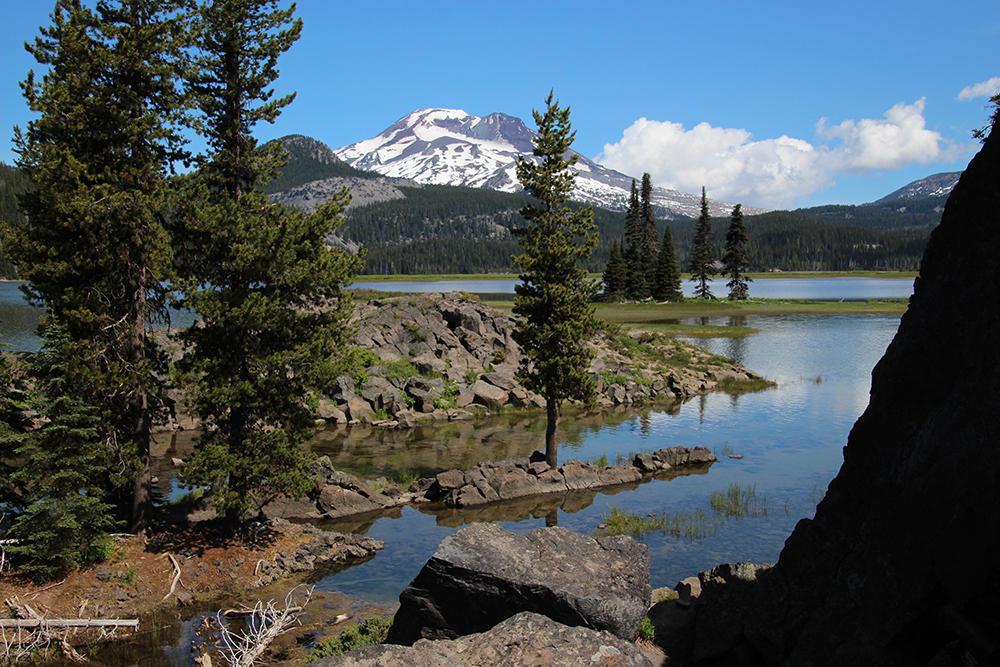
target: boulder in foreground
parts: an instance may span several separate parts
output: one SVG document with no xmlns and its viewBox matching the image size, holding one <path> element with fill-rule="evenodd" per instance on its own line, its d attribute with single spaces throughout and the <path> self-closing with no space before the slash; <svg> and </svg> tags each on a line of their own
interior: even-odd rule
<svg viewBox="0 0 1000 667">
<path fill-rule="evenodd" d="M 616 537 L 596 539 L 557 527 L 537 529 L 525 535 L 514 534 L 494 524 L 472 524 L 446 537 L 413 582 L 400 594 L 400 608 L 387 638 L 387 643 L 411 645 L 419 639 L 447 639 L 483 632 L 521 611 L 534 611 L 568 626 L 581 626 L 610 632 L 626 641 L 633 641 L 650 604 L 651 590 L 649 580 L 650 558 L 646 546 L 629 538 Z"/>
<path fill-rule="evenodd" d="M 382 645 L 358 649 L 345 655 L 328 658 L 311 663 L 316 667 L 425 667 L 431 665 L 454 667 L 512 667 L 520 665 L 545 665 L 549 667 L 576 667 L 580 665 L 597 665 L 611 667 L 652 667 L 652 663 L 636 645 L 608 633 L 580 627 L 568 627 L 538 614 L 523 612 L 482 633 L 447 641 L 420 640 L 411 647 Z"/>
</svg>

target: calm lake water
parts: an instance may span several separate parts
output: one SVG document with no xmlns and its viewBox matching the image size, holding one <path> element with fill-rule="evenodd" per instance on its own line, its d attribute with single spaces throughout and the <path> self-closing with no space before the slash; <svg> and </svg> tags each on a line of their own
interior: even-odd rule
<svg viewBox="0 0 1000 667">
<path fill-rule="evenodd" d="M 386 549 L 365 563 L 341 571 L 324 573 L 317 585 L 320 590 L 337 591 L 371 601 L 392 602 L 433 553 L 441 539 L 469 521 L 495 521 L 515 532 L 527 532 L 553 519 L 562 527 L 592 534 L 613 505 L 642 514 L 709 512 L 709 496 L 735 482 L 754 487 L 758 498 L 766 499 L 768 515 L 718 522 L 712 534 L 695 540 L 654 533 L 643 538 L 652 553 L 652 586 L 673 586 L 678 580 L 728 561 L 774 562 L 798 519 L 810 516 L 842 462 L 842 451 L 853 423 L 867 406 L 871 371 L 897 330 L 900 315 L 853 314 L 756 316 L 711 319 L 712 324 L 752 327 L 759 332 L 745 337 L 693 340 L 712 351 L 735 359 L 778 383 L 775 389 L 738 396 L 715 393 L 673 406 L 620 411 L 604 415 L 568 414 L 560 426 L 560 460 L 608 458 L 677 445 L 710 447 L 722 460 L 703 473 L 651 481 L 634 487 L 572 497 L 560 508 L 553 499 L 532 500 L 471 511 L 405 508 L 388 515 L 352 523 L 330 524 L 325 528 L 364 533 L 386 542 Z M 315 444 L 316 451 L 330 456 L 337 467 L 368 476 L 387 475 L 398 468 L 468 468 L 480 460 L 527 454 L 543 445 L 543 415 L 508 413 L 479 424 L 450 424 L 442 428 L 405 431 L 335 428 L 321 432 Z M 909 296 L 913 281 L 856 279 L 760 280 L 752 288 L 809 283 L 832 298 L 902 298 Z M 13 283 L 0 284 L 0 332 L 4 342 L 29 347 L 33 312 L 22 303 Z M 159 442 L 157 470 L 170 494 L 168 460 L 190 448 L 192 433 Z M 473 290 L 465 284 L 434 285 L 431 291 Z M 743 456 L 741 460 L 729 459 L 729 452 Z M 861 284 L 870 296 L 857 295 Z"/>
<path fill-rule="evenodd" d="M 839 278 L 775 279 L 759 280 L 750 284 L 751 297 L 826 300 L 904 299 L 912 295 L 913 279 L 843 277 Z M 34 333 L 41 311 L 29 306 L 22 296 L 17 282 L 0 282 L 0 344 L 13 351 L 37 350 L 38 340 Z M 492 295 L 513 294 L 517 279 L 504 280 L 465 280 L 422 282 L 357 282 L 354 287 L 364 289 L 388 290 L 417 293 L 464 291 L 475 294 Z M 185 326 L 193 320 L 191 313 L 174 311 L 171 316 L 174 326 Z M 727 292 L 724 279 L 711 280 L 711 289 L 716 296 L 724 296 Z M 693 296 L 694 283 L 685 280 L 682 287 L 686 296 Z"/>
<path fill-rule="evenodd" d="M 750 284 L 751 297 L 779 299 L 844 300 L 891 299 L 907 298 L 912 294 L 913 278 L 897 278 L 838 277 L 834 278 L 778 278 L 757 280 Z M 355 287 L 362 288 L 392 290 L 414 293 L 464 291 L 477 294 L 513 294 L 517 279 L 504 280 L 467 280 L 416 282 L 356 282 Z M 727 279 L 709 280 L 713 295 L 721 298 L 728 294 Z M 692 297 L 694 293 L 694 283 L 685 280 L 681 286 L 685 296 Z"/>
<path fill-rule="evenodd" d="M 364 533 L 385 541 L 387 548 L 368 562 L 323 578 L 317 587 L 375 600 L 394 601 L 447 534 L 471 521 L 495 521 L 516 532 L 525 532 L 546 524 L 546 516 L 575 531 L 592 534 L 613 505 L 643 514 L 708 512 L 711 491 L 724 491 L 732 482 L 754 486 L 758 497 L 766 497 L 768 515 L 720 522 L 711 536 L 693 540 L 654 533 L 643 538 L 652 553 L 652 586 L 672 586 L 680 580 L 721 563 L 737 561 L 766 562 L 776 560 L 784 542 L 799 519 L 810 516 L 842 462 L 842 450 L 852 425 L 867 405 L 871 371 L 898 328 L 899 315 L 788 315 L 714 319 L 712 324 L 750 326 L 760 332 L 744 338 L 717 338 L 693 341 L 715 352 L 731 357 L 779 383 L 775 389 L 738 396 L 714 393 L 668 409 L 627 410 L 603 418 L 591 415 L 571 415 L 560 425 L 561 461 L 627 454 L 677 445 L 709 447 L 721 454 L 741 454 L 740 461 L 723 456 L 706 473 L 652 481 L 630 489 L 572 499 L 566 508 L 535 500 L 465 512 L 407 508 L 376 520 L 326 526 L 331 529 Z M 436 432 L 376 433 L 366 441 L 347 434 L 348 429 L 322 433 L 316 449 L 333 457 L 336 466 L 382 475 L 402 467 L 467 467 L 482 459 L 527 454 L 542 446 L 541 422 L 520 415 L 506 416 L 475 429 L 470 425 L 451 425 Z"/>
</svg>

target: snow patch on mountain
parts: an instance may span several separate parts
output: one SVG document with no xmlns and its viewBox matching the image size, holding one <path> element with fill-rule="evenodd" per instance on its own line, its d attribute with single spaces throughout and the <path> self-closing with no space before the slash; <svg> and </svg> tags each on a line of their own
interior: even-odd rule
<svg viewBox="0 0 1000 667">
<path fill-rule="evenodd" d="M 409 179 L 425 184 L 479 187 L 508 192 L 517 192 L 522 189 L 516 174 L 517 156 L 532 158 L 533 140 L 536 134 L 519 119 L 499 112 L 479 118 L 457 109 L 421 109 L 409 113 L 377 136 L 336 150 L 335 154 L 355 168 L 374 171 L 389 177 Z M 573 199 L 613 210 L 627 209 L 633 177 L 609 169 L 581 155 L 575 169 L 578 173 Z M 696 217 L 700 214 L 700 195 L 692 195 L 662 188 L 654 188 L 653 202 L 659 216 L 667 218 Z M 713 216 L 728 216 L 733 208 L 731 204 L 709 200 L 710 209 Z M 759 213 L 764 210 L 745 207 L 745 214 Z"/>
</svg>

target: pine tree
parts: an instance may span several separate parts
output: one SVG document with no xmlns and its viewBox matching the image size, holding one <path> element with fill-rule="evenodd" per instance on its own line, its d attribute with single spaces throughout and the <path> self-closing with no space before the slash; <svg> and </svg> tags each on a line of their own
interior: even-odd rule
<svg viewBox="0 0 1000 667">
<path fill-rule="evenodd" d="M 516 169 L 520 182 L 541 204 L 527 206 L 520 211 L 527 225 L 512 230 L 524 251 L 514 259 L 522 271 L 516 290 L 513 312 L 520 320 L 515 337 L 526 357 L 518 376 L 525 387 L 541 394 L 546 400 L 547 419 L 545 457 L 550 468 L 558 466 L 558 446 L 555 435 L 560 407 L 564 400 L 586 400 L 594 395 L 594 383 L 588 372 L 593 353 L 585 344 L 600 328 L 591 303 L 599 287 L 576 263 L 590 255 L 598 240 L 591 207 L 572 209 L 566 205 L 576 177 L 571 168 L 578 158 L 575 153 L 566 159 L 574 138 L 569 119 L 570 107 L 560 108 L 550 91 L 545 113 L 533 112 L 538 131 L 533 152 L 537 162 L 519 156 Z"/>
<path fill-rule="evenodd" d="M 748 283 L 753 281 L 745 274 L 749 264 L 748 243 L 747 234 L 741 204 L 736 204 L 732 212 L 730 226 L 726 236 L 725 251 L 723 259 L 724 271 L 731 278 L 727 285 L 729 289 L 729 300 L 747 300 L 749 296 L 748 291 Z"/>
<path fill-rule="evenodd" d="M 657 235 L 655 214 L 652 203 L 652 186 L 650 174 L 645 172 L 642 178 L 639 222 L 640 238 L 640 269 L 644 275 L 648 291 L 651 294 L 655 284 L 658 257 L 659 251 Z"/>
<path fill-rule="evenodd" d="M 0 505 L 16 506 L 19 501 L 19 495 L 11 481 L 12 474 L 23 467 L 15 457 L 15 450 L 20 434 L 24 432 L 28 425 L 23 414 L 25 409 L 26 387 L 22 370 L 14 358 L 0 353 Z"/>
<path fill-rule="evenodd" d="M 647 275 L 643 268 L 643 257 L 642 253 L 643 239 L 640 198 L 636 182 L 633 178 L 625 226 L 625 246 L 623 250 L 623 256 L 625 261 L 627 282 L 626 291 L 627 298 L 631 300 L 641 300 L 649 296 L 649 286 L 646 281 Z"/>
<path fill-rule="evenodd" d="M 25 289 L 34 303 L 44 306 L 70 337 L 63 351 L 74 356 L 76 379 L 66 387 L 100 416 L 96 437 L 116 454 L 114 484 L 133 488 L 122 512 L 129 514 L 129 531 L 145 530 L 151 519 L 150 428 L 160 413 L 162 387 L 157 378 L 162 366 L 151 337 L 152 324 L 165 316 L 163 280 L 169 267 L 170 250 L 162 215 L 168 195 L 166 174 L 172 162 L 183 157 L 180 140 L 172 126 L 181 105 L 173 82 L 178 70 L 179 2 L 150 3 L 142 0 L 100 1 L 92 11 L 75 0 L 59 0 L 52 15 L 53 23 L 28 48 L 39 64 L 48 67 L 40 82 L 31 71 L 22 86 L 29 108 L 39 116 L 24 131 L 14 128 L 19 168 L 34 187 L 18 197 L 22 211 L 30 220 L 30 226 L 4 229 L 4 250 L 28 282 Z"/>
<path fill-rule="evenodd" d="M 691 281 L 696 282 L 695 298 L 714 299 L 708 281 L 714 273 L 712 269 L 713 259 L 713 241 L 711 225 L 711 218 L 705 188 L 703 187 L 701 202 L 701 212 L 695 227 L 695 231 L 690 262 Z"/>
<path fill-rule="evenodd" d="M 679 302 L 685 300 L 681 288 L 681 275 L 680 268 L 672 238 L 671 228 L 668 224 L 665 229 L 658 257 L 657 268 L 654 285 L 653 298 L 658 301 Z"/>
<path fill-rule="evenodd" d="M 39 396 L 35 406 L 45 422 L 40 428 L 12 436 L 16 446 L 14 457 L 20 464 L 10 473 L 9 482 L 18 492 L 17 503 L 21 510 L 11 528 L 11 537 L 18 541 L 10 550 L 23 560 L 22 569 L 36 581 L 50 580 L 75 567 L 105 560 L 113 543 L 109 533 L 115 529 L 103 482 L 109 462 L 99 436 L 101 417 L 97 408 L 82 401 L 75 389 L 77 373 L 72 367 L 76 363 L 75 342 L 51 320 L 45 330 L 45 344 L 34 360 L 33 374 Z"/>
<path fill-rule="evenodd" d="M 616 302 L 620 301 L 625 297 L 627 285 L 627 269 L 617 239 L 615 239 L 603 276 L 603 297 L 604 301 Z"/>
<path fill-rule="evenodd" d="M 200 313 L 203 322 L 182 334 L 187 351 L 179 366 L 195 380 L 190 390 L 195 408 L 207 426 L 182 476 L 187 484 L 207 486 L 217 508 L 233 530 L 279 494 L 300 497 L 311 485 L 305 473 L 304 441 L 311 435 L 314 421 L 306 400 L 310 386 L 320 380 L 335 352 L 345 349 L 351 333 L 346 324 L 354 306 L 346 290 L 362 259 L 326 245 L 324 240 L 342 221 L 340 214 L 350 197 L 346 189 L 308 216 L 271 204 L 260 189 L 280 168 L 283 157 L 279 143 L 259 148 L 251 133 L 257 121 L 273 121 L 294 95 L 271 101 L 276 61 L 299 37 L 302 21 L 292 19 L 293 8 L 279 11 L 272 0 L 222 0 L 203 6 L 194 27 L 201 50 L 195 60 L 190 92 L 202 116 L 200 127 L 212 152 L 186 185 L 186 204 L 179 210 L 177 270 L 183 278 L 184 304 Z"/>
</svg>

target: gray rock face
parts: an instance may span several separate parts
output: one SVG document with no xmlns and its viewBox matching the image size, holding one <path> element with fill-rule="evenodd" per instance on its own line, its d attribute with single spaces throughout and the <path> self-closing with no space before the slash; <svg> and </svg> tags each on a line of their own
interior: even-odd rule
<svg viewBox="0 0 1000 667">
<path fill-rule="evenodd" d="M 419 639 L 448 639 L 484 631 L 521 611 L 535 611 L 563 624 L 605 630 L 630 642 L 636 638 L 639 624 L 648 609 L 651 593 L 649 581 L 650 559 L 645 545 L 623 537 L 595 539 L 557 527 L 537 529 L 526 535 L 516 535 L 494 524 L 472 524 L 444 539 L 431 559 L 400 596 L 401 605 L 387 639 L 391 643 L 411 645 Z"/>
<path fill-rule="evenodd" d="M 576 667 L 583 665 L 618 667 L 652 667 L 652 662 L 633 644 L 608 633 L 581 627 L 568 627 L 539 614 L 523 612 L 482 633 L 447 641 L 420 640 L 412 646 L 382 645 L 355 650 L 348 654 L 320 660 L 312 663 L 316 667 L 425 667 L 429 666 L 454 667 L 511 667 L 529 665 L 553 667 Z"/>
<path fill-rule="evenodd" d="M 870 404 L 850 433 L 844 463 L 812 520 L 802 520 L 788 539 L 777 565 L 764 575 L 737 584 L 749 593 L 730 596 L 728 584 L 703 590 L 698 606 L 707 606 L 713 597 L 729 596 L 725 631 L 719 615 L 699 609 L 697 632 L 732 637 L 731 648 L 704 657 L 701 664 L 736 665 L 748 654 L 763 664 L 808 665 L 1000 665 L 1000 566 L 1000 320 L 1000 133 L 994 130 L 949 197 L 940 225 L 932 233 L 910 303 L 897 334 L 873 373 Z"/>
</svg>

